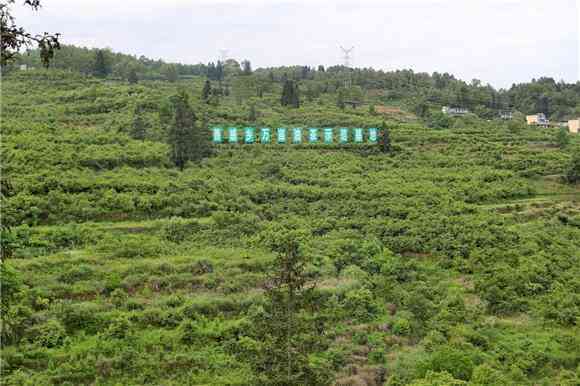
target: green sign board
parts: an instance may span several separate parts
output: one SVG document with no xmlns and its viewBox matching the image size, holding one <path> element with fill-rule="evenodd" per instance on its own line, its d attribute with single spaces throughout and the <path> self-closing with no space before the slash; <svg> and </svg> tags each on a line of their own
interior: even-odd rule
<svg viewBox="0 0 580 386">
<path fill-rule="evenodd" d="M 255 133 L 254 128 L 248 127 L 247 126 L 244 130 L 244 142 L 247 144 L 251 144 L 255 142 Z"/>
<path fill-rule="evenodd" d="M 228 130 L 228 142 L 231 143 L 237 143 L 238 139 L 237 128 L 233 127 L 230 127 Z"/>
<path fill-rule="evenodd" d="M 376 128 L 369 128 L 369 141 L 372 143 L 377 143 L 378 139 L 378 129 Z"/>
<path fill-rule="evenodd" d="M 332 144 L 333 142 L 333 129 L 331 128 L 324 128 L 323 134 L 324 136 L 324 143 L 328 144 Z"/>
<path fill-rule="evenodd" d="M 242 128 L 230 127 L 225 129 L 222 127 L 211 127 L 212 142 L 215 144 L 228 143 L 239 143 L 239 140 L 246 144 L 252 144 L 258 142 L 264 144 L 269 144 L 275 141 L 277 144 L 285 144 L 289 142 L 296 144 L 300 144 L 304 142 L 315 143 L 333 144 L 335 141 L 335 128 L 310 128 L 304 129 L 299 127 L 290 129 L 286 128 L 260 128 L 246 127 Z M 374 144 L 379 142 L 380 129 L 376 128 L 348 128 L 344 127 L 336 129 L 337 141 L 341 144 L 355 143 L 360 144 L 366 142 Z"/>
<path fill-rule="evenodd" d="M 294 128 L 292 134 L 292 141 L 293 143 L 298 144 L 302 142 L 302 129 L 300 128 Z"/>
<path fill-rule="evenodd" d="M 287 135 L 286 132 L 286 128 L 278 128 L 277 131 L 277 142 L 280 144 L 285 144 L 286 142 Z"/>
<path fill-rule="evenodd" d="M 362 143 L 363 141 L 363 132 L 362 128 L 355 128 L 354 131 L 354 142 L 357 143 Z"/>
<path fill-rule="evenodd" d="M 340 128 L 339 137 L 340 143 L 343 144 L 348 143 L 349 137 L 348 128 Z"/>
<path fill-rule="evenodd" d="M 212 129 L 212 135 L 213 141 L 215 144 L 219 144 L 223 142 L 223 129 L 221 128 L 216 127 Z"/>
<path fill-rule="evenodd" d="M 310 143 L 314 143 L 318 142 L 318 129 L 316 128 L 310 128 L 309 131 L 309 141 Z"/>
<path fill-rule="evenodd" d="M 260 142 L 263 143 L 270 143 L 271 141 L 271 133 L 269 128 L 263 128 L 261 129 Z"/>
</svg>

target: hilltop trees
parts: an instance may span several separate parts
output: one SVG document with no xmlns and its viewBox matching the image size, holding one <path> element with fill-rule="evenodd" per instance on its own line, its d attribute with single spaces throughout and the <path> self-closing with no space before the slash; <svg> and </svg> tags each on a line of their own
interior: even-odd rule
<svg viewBox="0 0 580 386">
<path fill-rule="evenodd" d="M 161 72 L 168 82 L 175 82 L 177 81 L 179 76 L 178 74 L 177 67 L 173 64 L 166 64 L 161 67 Z"/>
<path fill-rule="evenodd" d="M 286 80 L 283 87 L 281 99 L 281 106 L 290 106 L 296 108 L 300 106 L 299 92 L 298 85 L 292 80 Z"/>
<path fill-rule="evenodd" d="M 95 56 L 93 68 L 93 75 L 103 78 L 111 73 L 111 67 L 107 59 L 105 50 L 98 50 L 95 52 Z"/>
<path fill-rule="evenodd" d="M 128 73 L 127 78 L 127 79 L 130 84 L 134 84 L 138 83 L 138 77 L 135 68 L 131 68 Z"/>
<path fill-rule="evenodd" d="M 171 147 L 170 154 L 170 158 L 175 165 L 182 170 L 188 161 L 198 161 L 209 155 L 211 151 L 209 140 L 205 128 L 205 121 L 200 125 L 196 124 L 196 117 L 189 103 L 189 96 L 184 90 L 180 90 L 172 99 L 173 109 L 174 113 L 173 120 L 168 133 L 168 141 Z"/>
<path fill-rule="evenodd" d="M 252 71 L 251 64 L 249 60 L 245 60 L 243 61 L 242 62 L 242 74 L 245 75 L 251 75 L 252 73 Z"/>
</svg>

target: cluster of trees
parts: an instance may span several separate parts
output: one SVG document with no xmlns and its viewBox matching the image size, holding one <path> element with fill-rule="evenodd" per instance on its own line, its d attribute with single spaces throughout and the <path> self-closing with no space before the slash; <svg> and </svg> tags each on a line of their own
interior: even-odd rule
<svg viewBox="0 0 580 386">
<path fill-rule="evenodd" d="M 128 79 L 132 73 L 137 74 L 140 79 L 164 79 L 175 82 L 179 77 L 198 76 L 205 76 L 211 80 L 222 81 L 227 76 L 252 73 L 250 61 L 245 61 L 241 64 L 232 59 L 222 62 L 203 64 L 204 63 L 192 64 L 169 63 L 159 59 L 155 60 L 142 56 L 129 55 L 115 52 L 109 49 L 100 49 L 80 47 L 69 45 L 59 45 L 59 49 L 54 49 L 50 61 L 46 64 L 51 68 L 74 71 L 89 75 L 106 76 L 112 76 L 117 78 Z M 43 61 L 40 49 L 30 49 L 24 54 L 15 54 L 12 62 L 7 62 L 4 71 L 13 70 L 22 64 L 37 68 L 43 66 Z"/>
<path fill-rule="evenodd" d="M 388 72 L 366 68 L 351 69 L 340 66 L 323 67 L 289 66 L 252 70 L 251 63 L 246 60 L 239 63 L 232 59 L 204 64 L 186 65 L 115 53 L 109 50 L 90 49 L 63 45 L 60 50 L 54 51 L 54 57 L 50 65 L 55 68 L 67 69 L 84 73 L 135 80 L 135 78 L 176 80 L 180 77 L 203 76 L 226 85 L 235 83 L 238 76 L 250 77 L 256 86 L 254 90 L 259 94 L 274 87 L 285 89 L 290 79 L 309 101 L 328 93 L 337 93 L 337 105 L 343 107 L 343 100 L 364 101 L 366 93 L 373 93 L 375 100 L 385 102 L 402 101 L 420 117 L 429 121 L 432 109 L 439 110 L 442 105 L 466 108 L 483 118 L 496 119 L 501 111 L 514 110 L 527 114 L 542 112 L 554 120 L 562 120 L 580 115 L 580 85 L 557 82 L 551 78 L 544 78 L 498 90 L 475 79 L 470 82 L 462 81 L 447 73 L 416 73 L 411 70 L 400 70 Z M 33 50 L 16 58 L 16 64 L 40 65 L 41 58 L 39 50 Z M 283 105 L 296 105 L 295 91 L 288 89 L 285 94 Z M 344 88 L 347 78 L 352 87 Z"/>
<path fill-rule="evenodd" d="M 300 102 L 299 89 L 297 84 L 292 80 L 286 80 L 282 89 L 281 104 L 283 106 L 290 106 L 294 108 L 300 107 Z"/>
</svg>

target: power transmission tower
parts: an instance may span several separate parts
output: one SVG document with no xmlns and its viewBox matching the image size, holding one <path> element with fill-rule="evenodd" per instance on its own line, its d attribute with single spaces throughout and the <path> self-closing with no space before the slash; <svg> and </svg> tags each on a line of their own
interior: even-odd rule
<svg viewBox="0 0 580 386">
<path fill-rule="evenodd" d="M 351 75 L 351 70 L 350 65 L 352 57 L 351 54 L 354 49 L 354 46 L 350 48 L 347 49 L 342 46 L 340 46 L 341 49 L 343 53 L 343 64 L 346 70 L 347 74 L 345 81 L 345 88 L 349 89 L 350 88 L 352 84 Z"/>
</svg>

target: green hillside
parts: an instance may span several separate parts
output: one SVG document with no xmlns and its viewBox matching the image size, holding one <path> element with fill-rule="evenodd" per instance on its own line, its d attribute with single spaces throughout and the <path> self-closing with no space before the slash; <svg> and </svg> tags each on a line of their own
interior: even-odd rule
<svg viewBox="0 0 580 386">
<path fill-rule="evenodd" d="M 306 273 L 314 299 L 300 318 L 319 329 L 305 330 L 296 341 L 309 348 L 305 377 L 311 385 L 578 385 L 580 381 L 580 186 L 564 182 L 580 143 L 579 137 L 571 135 L 567 146 L 558 139 L 558 131 L 471 117 L 450 119 L 447 129 L 429 128 L 409 113 L 385 114 L 366 108 L 338 108 L 334 96 L 323 94 L 303 98 L 299 109 L 280 107 L 280 87 L 265 88 L 261 97 L 245 94 L 247 77 L 233 76 L 231 93 L 207 104 L 201 98 L 205 77 L 194 75 L 176 82 L 104 80 L 54 69 L 45 71 L 14 71 L 2 79 L 2 130 L 3 172 L 12 187 L 3 197 L 4 247 L 14 252 L 3 268 L 1 383 L 7 385 L 250 385 L 267 383 L 262 372 L 270 344 L 259 321 L 267 311 L 273 263 L 289 234 L 299 240 L 299 252 L 308 262 Z M 187 92 L 200 125 L 249 125 L 255 127 L 379 127 L 385 119 L 393 147 L 389 154 L 372 145 L 222 145 L 214 147 L 212 156 L 179 170 L 170 162 L 167 140 L 167 107 L 178 86 Z M 145 139 L 133 139 L 135 113 L 144 121 Z"/>
</svg>

